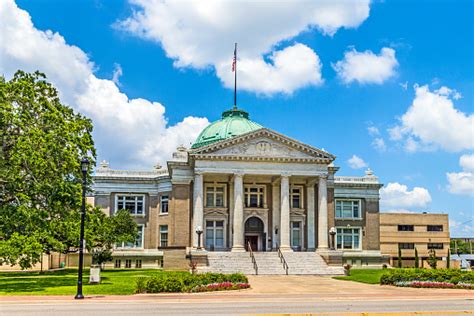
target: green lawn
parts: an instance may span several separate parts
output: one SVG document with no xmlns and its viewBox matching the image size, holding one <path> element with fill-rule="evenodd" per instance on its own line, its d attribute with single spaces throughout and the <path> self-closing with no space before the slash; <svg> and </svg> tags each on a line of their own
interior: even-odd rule
<svg viewBox="0 0 474 316">
<path fill-rule="evenodd" d="M 74 296 L 76 292 L 77 280 L 77 269 L 67 269 L 58 271 L 48 271 L 42 274 L 35 272 L 0 272 L 0 295 L 67 295 Z M 101 272 L 102 281 L 99 285 L 88 285 L 89 273 L 88 269 L 84 271 L 83 286 L 83 295 L 104 294 L 129 295 L 134 293 L 135 278 L 138 276 L 148 276 L 166 272 L 159 270 L 106 270 Z"/>
<path fill-rule="evenodd" d="M 371 284 L 379 284 L 382 274 L 386 272 L 386 270 L 380 269 L 351 269 L 350 273 L 352 274 L 349 276 L 342 276 L 334 277 L 335 279 L 342 280 L 352 281 Z"/>
</svg>

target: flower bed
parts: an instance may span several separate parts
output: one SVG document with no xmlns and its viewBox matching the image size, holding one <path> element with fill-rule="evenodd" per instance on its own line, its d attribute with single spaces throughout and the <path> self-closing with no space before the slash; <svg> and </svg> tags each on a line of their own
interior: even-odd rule
<svg viewBox="0 0 474 316">
<path fill-rule="evenodd" d="M 135 280 L 135 293 L 151 293 L 174 292 L 201 292 L 210 291 L 233 290 L 251 287 L 249 286 L 247 277 L 242 274 L 225 274 L 215 273 L 193 274 L 181 272 L 162 272 L 150 277 L 140 277 Z"/>
<path fill-rule="evenodd" d="M 380 280 L 380 284 L 389 285 L 408 287 L 445 288 L 451 288 L 474 289 L 474 271 L 463 271 L 455 269 L 392 269 L 383 274 Z"/>
<path fill-rule="evenodd" d="M 426 288 L 447 288 L 468 289 L 474 289 L 474 284 L 462 283 L 457 283 L 457 284 L 446 282 L 441 282 L 419 281 L 401 281 L 399 282 L 395 282 L 394 286 L 405 287 Z"/>
<path fill-rule="evenodd" d="M 207 292 L 214 291 L 233 290 L 237 290 L 250 288 L 250 285 L 247 283 L 238 283 L 225 282 L 221 283 L 215 283 L 204 285 L 199 285 L 191 289 L 191 292 Z"/>
</svg>

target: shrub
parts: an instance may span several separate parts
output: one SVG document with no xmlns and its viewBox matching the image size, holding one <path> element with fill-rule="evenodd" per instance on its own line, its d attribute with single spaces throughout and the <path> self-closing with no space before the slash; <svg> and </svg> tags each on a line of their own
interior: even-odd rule
<svg viewBox="0 0 474 316">
<path fill-rule="evenodd" d="M 200 287 L 204 287 L 211 284 L 233 284 L 229 289 L 237 289 L 242 288 L 237 284 L 248 284 L 248 280 L 246 276 L 242 274 L 225 274 L 213 273 L 197 274 L 174 272 L 164 272 L 151 277 L 140 277 L 135 280 L 135 293 L 150 293 L 173 292 L 186 292 L 193 291 L 193 289 Z M 216 290 L 221 290 L 226 289 L 221 286 Z"/>
<path fill-rule="evenodd" d="M 419 268 L 419 260 L 418 251 L 416 247 L 415 248 L 415 268 Z"/>
<path fill-rule="evenodd" d="M 148 277 L 144 276 L 140 276 L 135 279 L 135 293 L 145 293 L 146 291 L 146 285 Z"/>
<path fill-rule="evenodd" d="M 387 285 L 395 285 L 398 283 L 420 281 L 444 283 L 457 284 L 461 283 L 464 284 L 474 284 L 474 271 L 464 271 L 456 269 L 394 269 L 386 272 L 381 276 L 380 283 Z"/>
</svg>

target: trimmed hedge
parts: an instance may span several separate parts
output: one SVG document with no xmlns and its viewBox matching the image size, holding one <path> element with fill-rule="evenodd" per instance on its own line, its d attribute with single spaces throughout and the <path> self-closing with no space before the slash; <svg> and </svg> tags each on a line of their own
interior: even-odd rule
<svg viewBox="0 0 474 316">
<path fill-rule="evenodd" d="M 135 281 L 135 293 L 151 293 L 174 292 L 190 292 L 194 288 L 205 285 L 222 283 L 243 284 L 247 284 L 248 280 L 246 276 L 242 274 L 224 274 L 214 273 L 194 274 L 179 272 L 164 272 L 151 277 L 138 277 Z"/>
<path fill-rule="evenodd" d="M 380 284 L 387 285 L 397 285 L 397 283 L 416 281 L 443 282 L 454 284 L 462 283 L 463 284 L 474 284 L 474 271 L 464 271 L 457 269 L 392 269 L 383 274 L 380 280 Z"/>
</svg>

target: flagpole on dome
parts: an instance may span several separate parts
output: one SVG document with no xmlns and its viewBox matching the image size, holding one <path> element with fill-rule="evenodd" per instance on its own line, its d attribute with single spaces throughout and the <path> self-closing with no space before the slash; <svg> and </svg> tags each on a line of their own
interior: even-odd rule
<svg viewBox="0 0 474 316">
<path fill-rule="evenodd" d="M 232 66 L 232 70 L 234 73 L 234 104 L 233 109 L 236 110 L 237 110 L 237 43 L 235 43 L 234 55 L 233 60 Z"/>
</svg>

